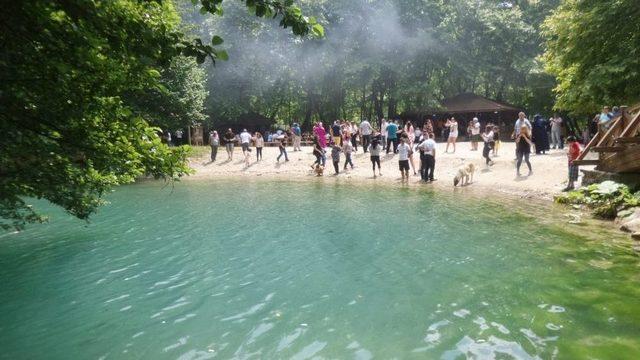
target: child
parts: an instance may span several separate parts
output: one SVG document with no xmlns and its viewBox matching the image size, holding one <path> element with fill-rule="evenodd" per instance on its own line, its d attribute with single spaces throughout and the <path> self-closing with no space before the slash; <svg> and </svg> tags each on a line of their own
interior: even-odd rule
<svg viewBox="0 0 640 360">
<path fill-rule="evenodd" d="M 481 136 L 484 142 L 483 154 L 481 155 L 486 159 L 486 163 L 487 167 L 493 165 L 493 161 L 491 159 L 489 155 L 492 148 L 495 148 L 495 141 L 494 136 L 493 127 L 487 124 L 485 131 Z"/>
<path fill-rule="evenodd" d="M 251 149 L 247 147 L 245 152 L 244 153 L 244 158 L 245 166 L 247 169 L 250 165 L 250 163 Z"/>
<path fill-rule="evenodd" d="M 256 158 L 259 162 L 262 158 L 262 152 L 264 145 L 264 139 L 261 133 L 260 132 L 256 132 L 254 140 L 255 144 L 256 152 Z"/>
<path fill-rule="evenodd" d="M 335 171 L 335 175 L 339 175 L 340 152 L 342 151 L 339 145 L 335 143 L 332 145 L 332 149 L 331 154 Z"/>
<path fill-rule="evenodd" d="M 286 137 L 283 136 L 279 141 L 278 145 L 279 147 L 280 153 L 277 158 L 277 162 L 279 162 L 280 158 L 284 155 L 286 163 L 287 162 L 289 161 L 287 153 L 285 143 L 286 145 Z"/>
<path fill-rule="evenodd" d="M 580 156 L 581 149 L 579 144 L 574 136 L 570 136 L 566 139 L 569 145 L 567 153 L 568 157 L 568 182 L 567 187 L 562 191 L 569 191 L 574 189 L 574 182 L 578 180 L 578 176 L 579 166 L 572 163 Z"/>
<path fill-rule="evenodd" d="M 397 149 L 399 156 L 399 169 L 401 173 L 402 181 L 408 181 L 409 177 L 409 157 L 410 147 L 407 143 L 407 138 L 401 136 L 400 144 Z"/>
<path fill-rule="evenodd" d="M 345 156 L 344 171 L 345 169 L 346 171 L 348 163 L 353 171 L 354 167 L 352 160 L 352 153 L 354 149 L 351 139 L 351 137 L 347 137 L 345 141 L 343 142 L 343 146 L 342 151 L 344 152 Z"/>
<path fill-rule="evenodd" d="M 380 154 L 383 149 L 384 148 L 380 145 L 380 141 L 379 137 L 374 137 L 371 144 L 370 144 L 368 149 L 370 153 L 370 159 L 372 163 L 373 169 L 373 177 L 376 178 L 376 172 L 375 174 L 376 164 L 377 164 L 379 176 L 382 176 L 381 172 L 380 159 Z"/>
<path fill-rule="evenodd" d="M 494 139 L 493 156 L 495 157 L 499 157 L 498 153 L 501 146 L 500 134 L 500 130 L 498 126 L 493 126 Z"/>
</svg>

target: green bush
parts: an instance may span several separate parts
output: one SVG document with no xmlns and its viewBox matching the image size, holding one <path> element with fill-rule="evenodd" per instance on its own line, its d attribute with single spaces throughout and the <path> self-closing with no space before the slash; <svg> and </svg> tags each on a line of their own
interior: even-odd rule
<svg viewBox="0 0 640 360">
<path fill-rule="evenodd" d="M 628 186 L 611 181 L 604 181 L 604 182 L 581 188 L 563 195 L 555 196 L 555 202 L 562 204 L 572 204 L 585 205 L 592 209 L 595 216 L 606 219 L 612 219 L 616 217 L 618 211 L 625 208 L 639 206 L 640 204 L 640 192 L 632 193 Z"/>
</svg>

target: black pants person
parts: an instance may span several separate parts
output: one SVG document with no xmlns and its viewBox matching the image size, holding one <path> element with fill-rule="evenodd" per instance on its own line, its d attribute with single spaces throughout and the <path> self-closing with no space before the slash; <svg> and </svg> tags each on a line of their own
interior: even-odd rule
<svg viewBox="0 0 640 360">
<path fill-rule="evenodd" d="M 214 162 L 216 160 L 218 149 L 218 145 L 211 145 L 211 162 Z"/>
<path fill-rule="evenodd" d="M 390 150 L 390 146 L 393 142 L 393 152 L 394 154 L 397 153 L 398 140 L 397 137 L 393 139 L 387 138 L 386 153 L 388 154 Z"/>
<path fill-rule="evenodd" d="M 354 134 L 351 138 L 351 142 L 353 147 L 356 152 L 357 150 L 357 136 L 355 135 Z"/>
<path fill-rule="evenodd" d="M 339 161 L 333 161 L 334 168 L 335 170 L 335 174 L 339 174 Z"/>
<path fill-rule="evenodd" d="M 434 155 L 425 154 L 424 158 L 425 162 L 425 175 L 424 179 L 431 181 L 433 181 L 433 172 L 435 171 L 436 165 L 436 158 L 432 156 Z"/>
<path fill-rule="evenodd" d="M 256 147 L 256 156 L 258 161 L 262 159 L 262 149 L 264 148 L 260 147 Z"/>
<path fill-rule="evenodd" d="M 368 148 L 371 141 L 371 135 L 362 135 L 362 146 L 365 153 L 368 152 Z"/>
<path fill-rule="evenodd" d="M 353 170 L 354 166 L 352 160 L 352 154 L 350 153 L 345 153 L 345 158 L 344 169 L 346 169 L 348 164 L 350 165 Z"/>
<path fill-rule="evenodd" d="M 283 155 L 284 155 L 285 159 L 285 161 L 289 161 L 286 149 L 285 147 L 279 147 L 280 153 L 277 158 L 277 160 L 278 162 Z"/>
<path fill-rule="evenodd" d="M 482 154 L 486 161 L 487 166 L 491 161 L 490 157 L 490 153 L 492 149 L 490 144 L 488 142 L 484 142 L 483 152 Z"/>
</svg>

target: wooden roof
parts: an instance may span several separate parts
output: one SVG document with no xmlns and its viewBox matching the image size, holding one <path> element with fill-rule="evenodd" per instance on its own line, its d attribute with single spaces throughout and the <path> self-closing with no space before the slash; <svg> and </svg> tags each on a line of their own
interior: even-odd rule
<svg viewBox="0 0 640 360">
<path fill-rule="evenodd" d="M 453 114 L 460 113 L 474 113 L 489 112 L 520 111 L 520 109 L 510 105 L 493 100 L 471 93 L 465 93 L 446 99 L 442 101 L 442 109 L 437 112 L 440 113 L 449 113 Z"/>
</svg>

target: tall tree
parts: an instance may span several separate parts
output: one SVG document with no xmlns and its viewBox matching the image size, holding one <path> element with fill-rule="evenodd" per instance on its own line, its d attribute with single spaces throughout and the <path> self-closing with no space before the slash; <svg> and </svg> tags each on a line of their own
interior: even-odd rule
<svg viewBox="0 0 640 360">
<path fill-rule="evenodd" d="M 544 23 L 543 32 L 546 40 L 543 58 L 546 70 L 557 78 L 557 86 L 555 90 L 557 96 L 556 107 L 581 114 L 595 111 L 603 105 L 622 104 L 630 104 L 640 99 L 640 19 L 640 2 L 636 0 L 603 1 L 599 0 L 566 0 L 560 6 Z"/>
<path fill-rule="evenodd" d="M 26 223 L 45 219 L 27 204 L 29 198 L 44 198 L 82 219 L 87 219 L 101 203 L 102 195 L 116 185 L 131 182 L 141 175 L 174 180 L 190 172 L 186 162 L 188 148 L 171 148 L 162 143 L 152 122 L 162 123 L 165 114 L 198 118 L 201 114 L 189 113 L 188 109 L 202 100 L 199 96 L 189 99 L 183 91 L 187 85 L 182 77 L 194 73 L 177 56 L 184 54 L 202 62 L 208 57 L 215 61 L 227 57 L 225 52 L 219 49 L 222 39 L 215 36 L 209 44 L 187 38 L 178 28 L 179 18 L 170 1 L 118 0 L 75 0 L 57 1 L 36 0 L 4 2 L 0 18 L 0 131 L 3 135 L 0 142 L 0 226 L 4 228 L 21 227 Z M 247 0 L 245 4 L 256 16 L 279 16 L 281 26 L 291 28 L 295 34 L 322 34 L 322 28 L 288 1 Z M 202 13 L 221 14 L 221 0 L 200 0 Z M 156 92 L 158 101 L 146 103 L 134 100 L 137 95 Z M 166 99 L 170 112 L 158 105 Z"/>
</svg>

